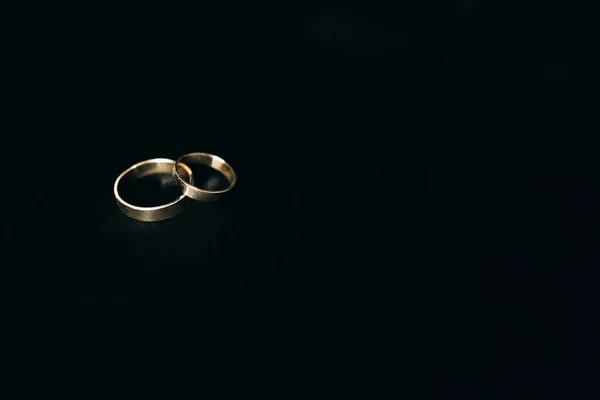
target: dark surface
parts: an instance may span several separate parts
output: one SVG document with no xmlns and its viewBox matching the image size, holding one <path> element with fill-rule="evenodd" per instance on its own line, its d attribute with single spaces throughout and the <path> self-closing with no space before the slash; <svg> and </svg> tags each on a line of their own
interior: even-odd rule
<svg viewBox="0 0 600 400">
<path fill-rule="evenodd" d="M 525 8 L 496 2 L 449 2 L 397 9 L 309 7 L 195 6 L 182 2 L 65 2 L 52 6 L 33 1 L 22 20 L 3 12 L 10 38 L 3 48 L 2 94 L 9 102 L 2 154 L 16 188 L 3 196 L 5 259 L 2 269 L 2 392 L 15 393 L 75 391 L 83 398 L 153 393 L 164 398 L 189 395 L 272 392 L 283 398 L 321 393 L 331 398 L 393 398 L 419 390 L 413 398 L 461 385 L 466 376 L 494 394 L 516 387 L 566 389 L 567 376 L 586 362 L 559 344 L 566 325 L 551 322 L 567 311 L 552 299 L 558 293 L 578 293 L 559 264 L 592 265 L 583 220 L 597 214 L 597 194 L 588 181 L 593 149 L 584 143 L 598 130 L 595 40 L 590 13 L 551 6 Z M 156 157 L 174 158 L 197 150 L 221 155 L 235 168 L 240 182 L 226 202 L 194 205 L 173 220 L 150 224 L 127 219 L 116 207 L 111 187 L 119 173 L 138 161 Z"/>
</svg>

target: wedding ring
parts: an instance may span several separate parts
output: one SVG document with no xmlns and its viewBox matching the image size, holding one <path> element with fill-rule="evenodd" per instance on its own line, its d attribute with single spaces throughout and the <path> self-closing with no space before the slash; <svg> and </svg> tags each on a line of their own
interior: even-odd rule
<svg viewBox="0 0 600 400">
<path fill-rule="evenodd" d="M 140 162 L 132 166 L 120 174 L 116 180 L 114 186 L 114 193 L 118 206 L 124 214 L 131 218 L 141 221 L 147 222 L 160 221 L 173 217 L 185 209 L 186 205 L 189 201 L 184 194 L 169 203 L 157 206 L 149 207 L 142 207 L 133 205 L 122 199 L 119 193 L 119 186 L 124 182 L 133 181 L 148 176 L 158 174 L 171 174 L 176 162 L 165 158 L 157 158 Z M 182 182 L 186 178 L 192 185 L 193 181 L 193 175 L 191 170 L 186 165 L 181 165 Z"/>
<path fill-rule="evenodd" d="M 213 201 L 217 200 L 224 194 L 231 190 L 234 186 L 236 182 L 236 175 L 233 169 L 225 160 L 215 155 L 197 152 L 187 154 L 180 157 L 173 168 L 173 177 L 177 183 L 183 190 L 184 195 L 198 201 Z M 213 190 L 201 189 L 186 181 L 182 175 L 180 168 L 181 167 L 183 171 L 186 164 L 202 164 L 218 171 L 224 175 L 228 182 L 228 186 L 220 190 Z"/>
</svg>

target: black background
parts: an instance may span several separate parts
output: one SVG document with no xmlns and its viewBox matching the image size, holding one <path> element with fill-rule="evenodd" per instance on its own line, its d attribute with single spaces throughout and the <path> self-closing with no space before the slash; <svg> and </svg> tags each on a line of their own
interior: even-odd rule
<svg viewBox="0 0 600 400">
<path fill-rule="evenodd" d="M 3 11 L 2 95 L 5 99 L 2 153 L 6 163 L 3 282 L 2 389 L 5 393 L 74 392 L 84 397 L 148 393 L 168 398 L 273 392 L 283 398 L 321 394 L 334 398 L 395 398 L 399 393 L 423 395 L 468 383 L 493 395 L 517 386 L 535 394 L 540 386 L 569 390 L 568 380 L 587 360 L 561 344 L 568 324 L 552 322 L 572 313 L 555 301 L 564 293 L 588 294 L 571 286 L 586 276 L 567 274 L 558 265 L 591 265 L 591 236 L 582 235 L 584 220 L 596 215 L 597 196 L 589 178 L 593 148 L 586 143 L 598 129 L 594 12 L 576 6 L 487 1 L 426 2 L 395 7 L 227 4 L 157 1 L 26 2 L 24 9 Z M 213 204 L 194 203 L 186 213 L 166 222 L 147 224 L 128 219 L 116 207 L 111 188 L 117 175 L 136 162 L 155 157 L 173 158 L 192 151 L 212 152 L 228 160 L 237 171 L 239 182 L 229 200 Z"/>
</svg>

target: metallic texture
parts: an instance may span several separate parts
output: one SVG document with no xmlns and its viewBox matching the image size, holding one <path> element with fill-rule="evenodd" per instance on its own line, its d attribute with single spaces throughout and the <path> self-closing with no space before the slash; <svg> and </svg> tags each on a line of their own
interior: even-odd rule
<svg viewBox="0 0 600 400">
<path fill-rule="evenodd" d="M 118 206 L 125 215 L 138 221 L 149 222 L 159 221 L 171 218 L 178 214 L 184 210 L 189 201 L 184 194 L 167 204 L 150 207 L 141 207 L 130 204 L 123 200 L 119 194 L 119 185 L 124 179 L 129 180 L 135 180 L 147 176 L 157 174 L 171 174 L 175 164 L 174 160 L 163 158 L 156 158 L 137 163 L 120 174 L 116 180 L 114 186 L 114 193 Z M 185 165 L 181 165 L 181 169 L 182 181 L 187 178 L 192 185 L 193 183 L 193 175 L 191 170 Z"/>
<path fill-rule="evenodd" d="M 183 190 L 184 195 L 198 201 L 216 201 L 233 188 L 237 180 L 235 172 L 231 166 L 223 159 L 215 155 L 197 152 L 187 154 L 180 157 L 173 168 L 173 177 L 177 183 Z M 191 183 L 186 182 L 179 168 L 183 168 L 187 164 L 202 164 L 210 167 L 222 173 L 230 184 L 224 190 L 207 190 L 198 188 Z"/>
</svg>

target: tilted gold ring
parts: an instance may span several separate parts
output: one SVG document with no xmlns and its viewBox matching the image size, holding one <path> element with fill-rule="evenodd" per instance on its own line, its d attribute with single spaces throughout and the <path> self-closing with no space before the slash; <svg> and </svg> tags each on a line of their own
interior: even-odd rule
<svg viewBox="0 0 600 400">
<path fill-rule="evenodd" d="M 197 152 L 191 153 L 181 156 L 173 167 L 172 173 L 174 178 L 178 185 L 182 188 L 184 195 L 198 201 L 213 201 L 217 200 L 223 195 L 231 190 L 234 186 L 237 180 L 235 172 L 231 166 L 223 159 L 215 155 Z M 228 186 L 221 190 L 210 190 L 198 188 L 191 183 L 185 180 L 181 172 L 185 170 L 186 164 L 202 164 L 212 168 L 218 171 L 224 175 L 228 182 Z"/>
<path fill-rule="evenodd" d="M 149 207 L 142 207 L 133 205 L 122 199 L 119 193 L 119 188 L 120 184 L 126 181 L 133 181 L 150 175 L 161 174 L 171 174 L 175 164 L 174 160 L 163 158 L 157 158 L 140 162 L 132 166 L 120 174 L 116 180 L 114 186 L 114 193 L 118 206 L 124 214 L 139 221 L 148 222 L 159 221 L 171 218 L 178 214 L 185 209 L 187 203 L 189 202 L 186 195 L 182 194 L 174 200 L 169 203 L 157 206 Z M 180 165 L 181 179 L 183 182 L 187 178 L 188 183 L 193 185 L 193 172 L 185 165 Z"/>
</svg>

